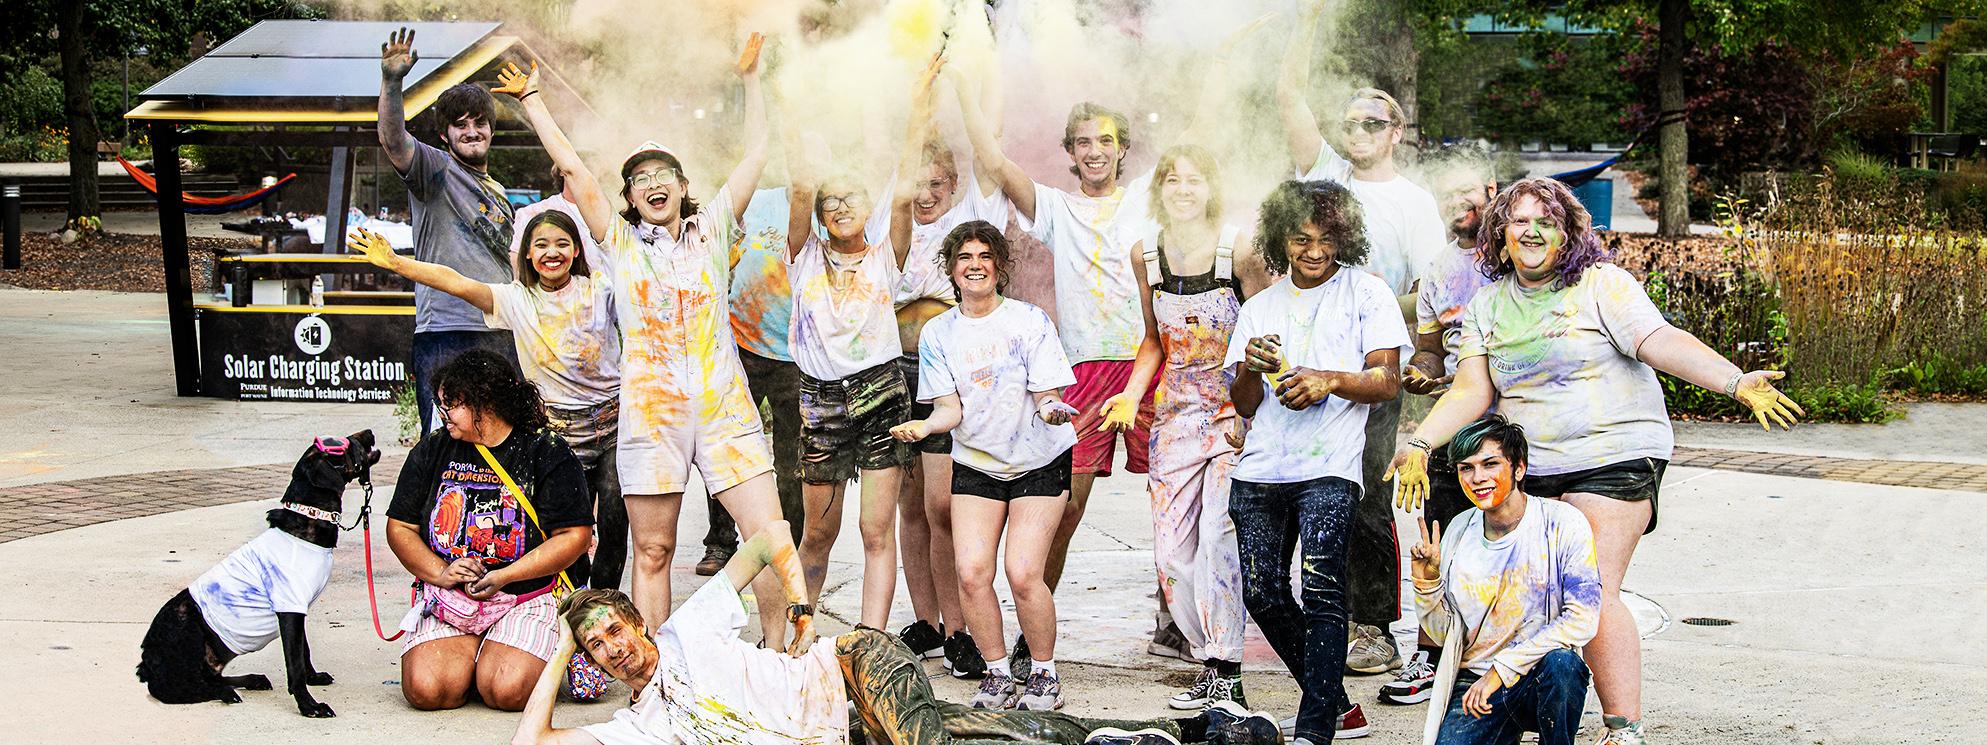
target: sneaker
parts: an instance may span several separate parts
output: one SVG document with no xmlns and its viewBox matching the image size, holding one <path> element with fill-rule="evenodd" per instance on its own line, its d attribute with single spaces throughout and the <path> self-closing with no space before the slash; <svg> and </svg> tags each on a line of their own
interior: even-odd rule
<svg viewBox="0 0 1987 745">
<path fill-rule="evenodd" d="M 944 666 L 953 677 L 964 679 L 979 678 L 987 675 L 987 665 L 970 634 L 965 631 L 955 631 L 945 640 L 945 659 Z"/>
<path fill-rule="evenodd" d="M 1206 739 L 1209 745 L 1276 745 L 1283 740 L 1277 723 L 1269 714 L 1248 711 L 1246 707 L 1234 701 L 1215 701 L 1203 713 L 1206 719 Z"/>
<path fill-rule="evenodd" d="M 923 620 L 919 620 L 905 627 L 899 634 L 899 638 L 919 659 L 931 659 L 945 656 L 946 639 L 940 630 Z"/>
<path fill-rule="evenodd" d="M 1431 698 L 1437 669 L 1430 661 L 1430 653 L 1417 649 L 1393 680 L 1383 685 L 1378 693 L 1378 700 L 1384 703 L 1402 705 L 1421 703 Z"/>
<path fill-rule="evenodd" d="M 1345 665 L 1348 672 L 1362 674 L 1379 674 L 1402 666 L 1403 662 L 1390 635 L 1378 627 L 1367 625 L 1358 625 L 1358 633 L 1348 652 Z"/>
<path fill-rule="evenodd" d="M 1059 709 L 1063 706 L 1059 676 L 1037 671 L 1029 676 L 1020 694 L 1014 701 L 1014 708 L 1019 710 L 1040 711 L 1048 711 Z"/>
<path fill-rule="evenodd" d="M 1169 707 L 1176 710 L 1188 710 L 1203 709 L 1217 702 L 1228 701 L 1237 702 L 1247 707 L 1240 676 L 1227 677 L 1216 674 L 1213 668 L 1204 668 L 1190 688 L 1174 695 L 1168 702 Z"/>
<path fill-rule="evenodd" d="M 1144 729 L 1133 731 L 1128 731 L 1116 728 L 1102 728 L 1090 732 L 1084 741 L 1084 745 L 1180 745 L 1180 741 L 1168 733 L 1155 729 Z"/>
<path fill-rule="evenodd" d="M 1196 661 L 1191 652 L 1191 645 L 1175 624 L 1169 624 L 1155 631 L 1147 650 L 1150 655 L 1172 658 L 1189 661 Z"/>
<path fill-rule="evenodd" d="M 1619 728 L 1611 727 L 1607 728 L 1603 737 L 1596 745 L 1645 745 L 1646 740 L 1641 730 L 1640 720 Z"/>
<path fill-rule="evenodd" d="M 1015 686 L 1013 679 L 1003 675 L 985 675 L 978 689 L 969 702 L 971 709 L 1006 709 L 1014 694 Z"/>
<path fill-rule="evenodd" d="M 1015 645 L 1008 656 L 1009 672 L 1013 680 L 1024 681 L 1028 679 L 1033 669 L 1030 651 L 1024 636 L 1018 636 Z"/>
<path fill-rule="evenodd" d="M 1168 702 L 1169 708 L 1177 710 L 1193 710 L 1205 708 L 1210 702 L 1209 694 L 1218 676 L 1212 667 L 1204 667 L 1189 688 L 1172 696 Z"/>
<path fill-rule="evenodd" d="M 716 546 L 708 547 L 703 559 L 696 564 L 694 570 L 697 576 L 713 576 L 722 570 L 733 554 L 734 550 Z"/>
<path fill-rule="evenodd" d="M 1363 713 L 1363 709 L 1357 704 L 1353 704 L 1351 710 L 1340 716 L 1336 726 L 1335 739 L 1354 739 L 1370 736 L 1370 727 Z M 1306 742 L 1305 738 L 1294 738 L 1297 726 L 1297 717 L 1293 716 L 1279 721 L 1279 730 L 1285 737 L 1293 737 L 1293 743 Z"/>
<path fill-rule="evenodd" d="M 1370 726 L 1359 704 L 1353 704 L 1350 710 L 1338 717 L 1334 740 L 1363 738 L 1370 735 Z"/>
</svg>

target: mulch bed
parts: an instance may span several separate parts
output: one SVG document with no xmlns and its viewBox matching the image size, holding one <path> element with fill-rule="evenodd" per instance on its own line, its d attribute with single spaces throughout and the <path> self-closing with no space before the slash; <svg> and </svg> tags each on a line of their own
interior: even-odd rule
<svg viewBox="0 0 1987 745">
<path fill-rule="evenodd" d="M 0 271 L 0 282 L 30 289 L 57 290 L 99 290 L 125 292 L 165 292 L 165 282 L 160 239 L 156 236 L 120 234 L 102 234 L 70 244 L 63 244 L 58 236 L 45 233 L 28 233 L 23 235 L 21 271 Z M 255 239 L 227 239 L 189 237 L 189 260 L 193 290 L 197 295 L 210 292 L 215 248 L 252 249 L 257 245 Z"/>
</svg>

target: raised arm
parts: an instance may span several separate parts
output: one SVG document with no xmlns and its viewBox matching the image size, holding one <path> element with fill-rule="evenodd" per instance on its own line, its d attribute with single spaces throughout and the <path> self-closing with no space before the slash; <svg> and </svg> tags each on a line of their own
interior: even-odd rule
<svg viewBox="0 0 1987 745">
<path fill-rule="evenodd" d="M 564 618 L 556 618 L 554 624 L 558 634 L 558 643 L 552 659 L 562 663 L 545 665 L 537 679 L 521 715 L 519 723 L 511 741 L 513 745 L 598 745 L 599 740 L 581 728 L 557 729 L 552 726 L 552 715 L 560 690 L 567 680 L 567 667 L 563 661 L 570 659 L 577 649 L 577 644 L 571 628 Z"/>
<path fill-rule="evenodd" d="M 824 162 L 828 159 L 826 142 L 817 135 L 803 136 L 799 130 L 800 117 L 790 110 L 783 117 L 783 140 L 789 175 L 789 224 L 786 231 L 788 261 L 795 260 L 814 232 L 814 209 L 818 186 L 815 170 L 818 162 Z"/>
<path fill-rule="evenodd" d="M 897 173 L 892 192 L 889 196 L 892 201 L 890 226 L 888 235 L 900 271 L 907 259 L 910 249 L 913 215 L 912 203 L 918 190 L 915 174 L 920 174 L 926 138 L 930 134 L 933 105 L 933 84 L 944 63 L 944 57 L 935 54 L 914 85 L 911 96 L 911 110 Z"/>
<path fill-rule="evenodd" d="M 491 92 L 511 95 L 519 102 L 530 125 L 537 134 L 545 151 L 562 174 L 569 200 L 577 206 L 589 233 L 603 251 L 610 250 L 605 242 L 605 229 L 616 216 L 608 199 L 566 135 L 553 118 L 539 93 L 537 64 L 534 60 L 528 74 L 522 71 L 512 62 L 499 72 L 500 85 Z"/>
<path fill-rule="evenodd" d="M 1211 129 L 1220 118 L 1220 111 L 1227 98 L 1228 65 L 1234 50 L 1240 43 L 1276 17 L 1276 13 L 1267 13 L 1238 29 L 1223 39 L 1208 66 L 1196 107 L 1186 128 L 1179 137 L 1181 142 L 1206 146 L 1215 142 Z"/>
<path fill-rule="evenodd" d="M 378 137 L 390 163 L 400 173 L 407 173 L 415 156 L 415 142 L 405 125 L 403 85 L 404 78 L 418 59 L 418 54 L 413 46 L 414 31 L 404 27 L 390 35 L 389 41 L 382 44 L 381 57 L 382 85 L 378 103 Z"/>
<path fill-rule="evenodd" d="M 413 281 L 442 291 L 466 301 L 486 315 L 494 312 L 494 294 L 488 284 L 468 278 L 449 266 L 426 262 L 397 254 L 384 236 L 362 229 L 356 229 L 348 238 L 347 245 L 360 251 L 374 265 L 394 272 Z"/>
<path fill-rule="evenodd" d="M 993 180 L 1024 219 L 1035 220 L 1036 203 L 1034 182 L 1019 166 L 1006 157 L 1000 146 L 992 124 L 980 107 L 976 91 L 966 90 L 971 87 L 964 79 L 955 78 L 956 97 L 960 105 L 963 125 L 973 148 L 978 173 Z"/>
<path fill-rule="evenodd" d="M 1312 51 L 1315 41 L 1315 29 L 1320 22 L 1324 5 L 1323 0 L 1304 0 L 1283 58 L 1275 93 L 1291 159 L 1299 172 L 1307 172 L 1312 168 L 1324 143 L 1314 114 L 1304 99 L 1309 84 Z"/>
<path fill-rule="evenodd" d="M 748 206 L 768 159 L 768 142 L 769 134 L 765 99 L 759 74 L 760 53 L 764 40 L 764 35 L 755 31 L 749 38 L 735 68 L 742 78 L 745 95 L 745 119 L 743 129 L 744 153 L 740 161 L 726 180 L 724 187 L 731 196 L 732 204 L 725 206 L 731 210 L 728 219 L 737 220 L 743 215 Z"/>
<path fill-rule="evenodd" d="M 813 630 L 813 609 L 808 604 L 808 596 L 801 563 L 791 536 L 791 526 L 784 520 L 775 520 L 767 523 L 745 541 L 724 567 L 725 578 L 737 590 L 743 590 L 755 580 L 762 570 L 769 568 L 774 572 L 789 608 L 788 619 L 796 627 L 787 649 L 788 653 L 798 657 L 811 647 L 816 636 Z M 761 598 L 760 602 L 769 602 L 770 598 Z"/>
</svg>

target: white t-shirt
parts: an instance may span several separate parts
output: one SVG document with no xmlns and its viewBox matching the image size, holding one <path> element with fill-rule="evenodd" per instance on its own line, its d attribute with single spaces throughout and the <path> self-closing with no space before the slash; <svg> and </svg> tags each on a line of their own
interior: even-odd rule
<svg viewBox="0 0 1987 745">
<path fill-rule="evenodd" d="M 869 245 L 867 252 L 854 257 L 835 252 L 816 236 L 810 235 L 787 269 L 793 296 L 789 349 L 802 373 L 820 380 L 840 380 L 901 357 L 901 347 L 892 304 L 892 288 L 896 286 L 899 273 L 895 253 L 887 241 Z M 831 264 L 834 271 L 848 275 L 839 288 L 830 278 Z"/>
<path fill-rule="evenodd" d="M 747 621 L 744 605 L 728 579 L 721 575 L 706 583 L 653 633 L 659 657 L 655 673 L 630 707 L 618 710 L 610 721 L 580 728 L 606 745 L 703 745 L 707 743 L 735 743 L 741 745 L 841 745 L 848 742 L 847 695 L 833 637 L 820 638 L 803 657 L 793 658 L 781 651 L 760 649 L 738 638 L 737 632 Z"/>
<path fill-rule="evenodd" d="M 893 295 L 894 305 L 900 307 L 916 300 L 929 298 L 956 305 L 956 293 L 940 258 L 944 238 L 958 225 L 975 220 L 983 220 L 1004 231 L 1012 208 L 1004 194 L 997 189 L 990 195 L 983 195 L 972 171 L 961 172 L 958 188 L 964 190 L 955 204 L 931 224 L 920 224 L 913 220 L 909 250 Z M 887 237 L 893 203 L 886 201 L 873 212 L 866 232 Z M 894 192 L 894 174 L 891 185 L 884 190 L 885 196 Z"/>
<path fill-rule="evenodd" d="M 1300 175 L 1303 180 L 1330 180 L 1345 186 L 1361 204 L 1366 234 L 1370 245 L 1368 259 L 1359 267 L 1382 277 L 1397 296 L 1411 293 L 1418 274 L 1447 242 L 1445 226 L 1433 195 L 1425 189 L 1400 176 L 1385 182 L 1363 181 L 1352 176 L 1352 164 L 1325 143 L 1310 170 Z"/>
<path fill-rule="evenodd" d="M 1144 320 L 1138 294 L 1146 290 L 1141 277 L 1134 276 L 1129 255 L 1130 248 L 1152 223 L 1149 187 L 1153 173 L 1147 172 L 1104 197 L 1093 197 L 1035 184 L 1036 209 L 1033 221 L 1023 216 L 1020 224 L 1053 252 L 1056 308 L 1061 317 L 1077 321 L 1061 326 L 1061 342 L 1072 362 L 1134 359 L 1144 336 Z"/>
<path fill-rule="evenodd" d="M 578 206 L 566 199 L 563 194 L 554 194 L 542 200 L 516 210 L 513 220 L 514 229 L 510 249 L 513 262 L 526 241 L 525 228 L 535 216 L 549 209 L 555 209 L 568 214 L 578 228 L 581 252 L 591 272 L 598 276 L 604 276 L 607 264 L 582 217 Z"/>
<path fill-rule="evenodd" d="M 926 325 L 919 342 L 919 403 L 958 393 L 963 411 L 962 423 L 952 431 L 954 461 L 999 479 L 1011 479 L 1049 464 L 1077 442 L 1071 424 L 1049 425 L 1038 418 L 1032 393 L 1066 387 L 1076 382 L 1047 312 L 1033 305 L 1009 297 L 984 318 L 968 318 L 956 307 L 936 316 Z"/>
<path fill-rule="evenodd" d="M 1288 276 L 1244 302 L 1223 364 L 1235 370 L 1245 359 L 1250 338 L 1278 334 L 1284 359 L 1290 367 L 1356 373 L 1366 369 L 1365 356 L 1373 351 L 1398 348 L 1408 340 L 1397 302 L 1384 281 L 1370 274 L 1342 267 L 1317 288 L 1298 289 Z M 1288 483 L 1334 476 L 1359 483 L 1368 406 L 1333 395 L 1307 409 L 1292 411 L 1277 400 L 1271 376 L 1264 375 L 1264 398 L 1255 416 L 1232 478 L 1259 483 Z"/>
<path fill-rule="evenodd" d="M 1432 590 L 1416 590 L 1423 625 L 1439 627 L 1429 636 L 1439 641 L 1456 632 L 1463 632 L 1461 666 L 1482 675 L 1495 666 L 1504 680 L 1512 682 L 1529 673 L 1539 658 L 1556 649 L 1580 650 L 1597 632 L 1601 607 L 1601 587 L 1590 524 L 1577 508 L 1554 499 L 1530 498 L 1518 525 L 1496 541 L 1487 540 L 1482 510 L 1471 508 L 1442 526 L 1442 584 Z M 1439 603 L 1443 594 L 1455 600 L 1453 613 Z"/>
<path fill-rule="evenodd" d="M 1486 354 L 1500 412 L 1525 428 L 1530 450 L 1528 473 L 1539 475 L 1563 474 L 1641 458 L 1670 459 L 1674 437 L 1656 371 L 1635 356 L 1642 341 L 1667 324 L 1632 274 L 1610 263 L 1600 263 L 1585 269 L 1578 284 L 1562 289 L 1521 287 L 1512 274 L 1479 291 L 1464 312 L 1457 354 L 1460 359 Z"/>
<path fill-rule="evenodd" d="M 333 562 L 332 548 L 312 544 L 275 528 L 270 527 L 192 582 L 190 592 L 209 626 L 232 652 L 244 654 L 260 650 L 279 635 L 276 613 L 305 613 L 326 587 Z"/>
<path fill-rule="evenodd" d="M 1424 272 L 1416 300 L 1416 332 L 1424 334 L 1440 333 L 1445 354 L 1445 372 L 1455 373 L 1463 310 L 1479 290 L 1490 284 L 1490 280 L 1482 273 L 1475 248 L 1464 249 L 1452 239 L 1447 247 L 1439 252 Z"/>
<path fill-rule="evenodd" d="M 620 388 L 620 338 L 614 315 L 614 301 L 608 281 L 573 275 L 565 286 L 553 292 L 527 288 L 517 282 L 489 285 L 493 298 L 493 312 L 484 317 L 490 329 L 511 329 L 524 376 L 536 386 L 548 407 L 578 409 L 594 406 L 616 397 Z"/>
</svg>

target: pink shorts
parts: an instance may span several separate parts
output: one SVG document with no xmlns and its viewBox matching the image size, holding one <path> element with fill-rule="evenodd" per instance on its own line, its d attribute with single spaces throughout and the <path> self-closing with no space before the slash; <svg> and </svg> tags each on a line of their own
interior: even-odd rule
<svg viewBox="0 0 1987 745">
<path fill-rule="evenodd" d="M 547 592 L 516 605 L 482 635 L 484 642 L 496 642 L 519 649 L 548 662 L 556 651 L 558 642 L 557 619 L 557 600 L 552 593 Z M 421 643 L 469 634 L 432 616 L 422 616 L 405 638 L 402 655 Z"/>
<path fill-rule="evenodd" d="M 1073 450 L 1072 474 L 1111 475 L 1118 434 L 1103 428 L 1102 404 L 1109 398 L 1123 392 L 1134 365 L 1131 360 L 1093 360 L 1076 363 L 1072 367 L 1076 383 L 1064 391 L 1063 400 L 1080 411 L 1073 421 L 1078 440 Z M 1133 429 L 1124 434 L 1127 455 L 1126 468 L 1128 472 L 1142 474 L 1147 472 L 1155 384 L 1149 390 L 1140 405 Z"/>
</svg>

